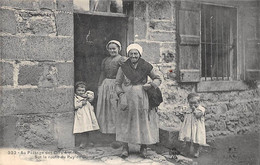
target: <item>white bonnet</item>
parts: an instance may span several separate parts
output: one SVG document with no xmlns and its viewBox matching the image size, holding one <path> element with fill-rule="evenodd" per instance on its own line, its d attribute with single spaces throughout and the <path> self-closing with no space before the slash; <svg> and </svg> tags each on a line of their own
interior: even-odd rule
<svg viewBox="0 0 260 165">
<path fill-rule="evenodd" d="M 117 46 L 118 44 L 119 50 L 120 52 L 121 50 L 121 43 L 119 41 L 115 40 L 112 40 L 108 42 L 106 46 L 107 51 L 108 50 L 108 46 L 112 43 L 116 44 Z"/>
<path fill-rule="evenodd" d="M 127 54 L 128 54 L 130 50 L 134 49 L 138 50 L 138 51 L 140 54 L 141 56 L 143 52 L 143 48 L 138 44 L 130 44 L 127 48 Z"/>
</svg>

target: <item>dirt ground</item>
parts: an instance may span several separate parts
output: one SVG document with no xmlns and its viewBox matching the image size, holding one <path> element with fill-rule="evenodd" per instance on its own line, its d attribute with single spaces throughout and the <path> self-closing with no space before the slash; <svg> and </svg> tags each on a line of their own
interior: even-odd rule
<svg viewBox="0 0 260 165">
<path fill-rule="evenodd" d="M 60 164 L 65 165 L 75 164 L 79 165 L 94 164 L 100 164 L 104 165 L 109 164 L 135 164 L 140 165 L 144 164 L 149 165 L 216 165 L 260 165 L 260 133 L 251 133 L 244 135 L 228 136 L 215 139 L 211 146 L 203 149 L 199 158 L 193 158 L 185 157 L 179 161 L 169 158 L 165 159 L 165 153 L 169 153 L 169 149 L 159 145 L 150 146 L 151 150 L 149 152 L 151 156 L 145 159 L 140 158 L 137 152 L 130 154 L 129 158 L 125 159 L 120 158 L 121 148 L 113 149 L 107 146 L 95 146 L 82 151 L 75 149 L 58 151 L 54 151 L 34 149 L 0 148 L 0 165 L 50 165 L 54 164 L 56 165 Z"/>
<path fill-rule="evenodd" d="M 260 145 L 259 147 L 260 139 L 260 134 L 258 133 L 249 133 L 251 134 L 244 135 L 230 136 L 216 139 L 212 146 L 210 150 L 204 150 L 204 151 L 199 158 L 193 160 L 197 161 L 199 165 L 260 165 Z"/>
<path fill-rule="evenodd" d="M 260 165 L 260 134 L 258 133 L 249 133 L 251 134 L 240 135 L 228 136 L 215 139 L 213 143 L 209 147 L 205 148 L 203 148 L 201 154 L 199 158 L 192 158 L 195 163 L 196 161 L 198 165 Z M 180 164 L 181 163 L 176 163 L 176 161 L 174 160 L 170 161 L 176 164 Z"/>
</svg>

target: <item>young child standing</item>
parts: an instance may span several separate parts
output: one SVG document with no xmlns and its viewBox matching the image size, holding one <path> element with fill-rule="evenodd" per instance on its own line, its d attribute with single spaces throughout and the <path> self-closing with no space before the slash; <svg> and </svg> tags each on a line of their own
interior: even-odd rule
<svg viewBox="0 0 260 165">
<path fill-rule="evenodd" d="M 89 103 L 94 100 L 94 93 L 91 91 L 86 91 L 86 84 L 83 82 L 77 82 L 75 86 L 75 90 L 74 105 L 75 112 L 74 125 L 73 134 L 79 134 L 78 139 L 79 137 L 80 144 L 79 148 L 84 148 L 86 147 L 89 134 L 88 132 L 91 131 L 100 129 L 95 115 L 93 106 Z"/>
<path fill-rule="evenodd" d="M 199 154 L 201 146 L 208 146 L 206 143 L 206 135 L 204 119 L 205 112 L 205 108 L 200 105 L 200 97 L 198 94 L 194 93 L 190 93 L 187 98 L 189 104 L 189 108 L 185 109 L 184 112 L 185 113 L 184 120 L 181 125 L 180 131 L 179 134 L 179 139 L 180 141 L 184 141 L 185 147 L 185 148 L 189 147 L 189 151 L 191 155 L 195 157 L 199 157 Z"/>
</svg>

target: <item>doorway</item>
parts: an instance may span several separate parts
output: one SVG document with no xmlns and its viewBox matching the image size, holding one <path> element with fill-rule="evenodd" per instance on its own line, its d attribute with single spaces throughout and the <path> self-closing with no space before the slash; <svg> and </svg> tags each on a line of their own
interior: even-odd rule
<svg viewBox="0 0 260 165">
<path fill-rule="evenodd" d="M 102 16 L 82 14 L 74 14 L 74 53 L 75 57 L 74 61 L 75 69 L 75 82 L 79 81 L 83 81 L 87 83 L 89 91 L 91 90 L 97 94 L 97 86 L 101 70 L 101 64 L 103 59 L 109 55 L 106 49 L 106 44 L 112 39 L 120 41 L 122 45 L 121 55 L 125 55 L 125 52 L 127 40 L 127 17 L 118 17 Z"/>
<path fill-rule="evenodd" d="M 103 59 L 109 55 L 106 49 L 106 44 L 111 40 L 117 40 L 121 42 L 122 46 L 122 51 L 119 53 L 124 56 L 126 54 L 128 18 L 124 17 L 105 16 L 82 14 L 74 13 L 74 66 L 75 70 L 74 77 L 75 82 L 79 81 L 83 81 L 87 83 L 87 89 L 93 91 L 95 94 L 95 98 L 92 104 L 96 108 L 97 97 L 98 87 L 98 81 L 100 76 L 101 70 L 101 64 Z M 112 135 L 108 137 L 103 137 L 106 135 L 95 135 L 100 134 L 97 130 L 90 134 L 95 137 L 91 138 L 96 140 L 97 142 L 99 138 L 103 143 L 103 140 L 113 140 L 115 137 Z M 76 137 L 76 146 L 77 144 L 77 135 Z"/>
</svg>

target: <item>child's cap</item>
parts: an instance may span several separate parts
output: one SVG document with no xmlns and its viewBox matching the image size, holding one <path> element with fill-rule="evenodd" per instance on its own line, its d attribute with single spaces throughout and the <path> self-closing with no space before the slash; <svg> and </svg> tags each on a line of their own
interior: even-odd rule
<svg viewBox="0 0 260 165">
<path fill-rule="evenodd" d="M 189 100 L 194 97 L 199 97 L 200 98 L 199 94 L 195 93 L 190 93 L 187 97 L 188 101 Z"/>
<path fill-rule="evenodd" d="M 84 85 L 85 90 L 87 88 L 87 84 L 86 83 L 82 81 L 79 81 L 75 83 L 75 88 L 78 88 L 79 86 L 83 87 Z"/>
</svg>

